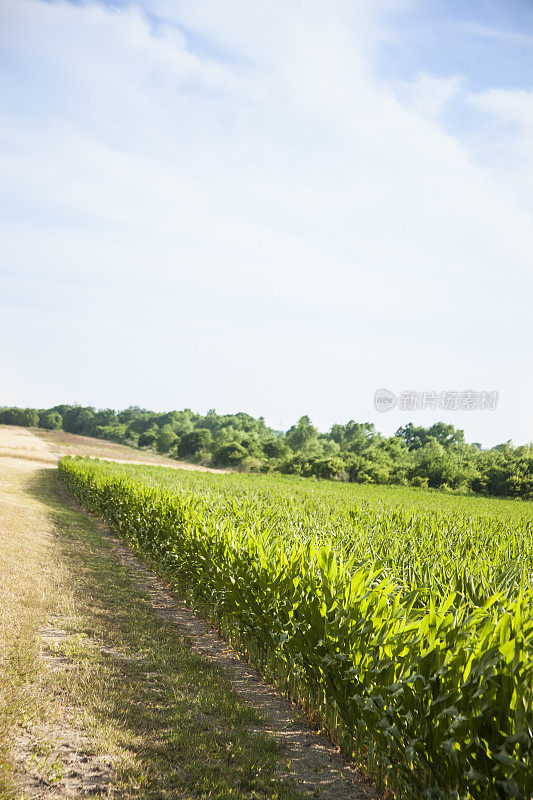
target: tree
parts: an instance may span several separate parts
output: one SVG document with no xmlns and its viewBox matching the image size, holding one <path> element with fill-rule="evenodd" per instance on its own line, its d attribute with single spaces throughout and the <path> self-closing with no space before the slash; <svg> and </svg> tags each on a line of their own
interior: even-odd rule
<svg viewBox="0 0 533 800">
<path fill-rule="evenodd" d="M 63 427 L 65 431 L 77 434 L 92 435 L 95 427 L 94 422 L 95 410 L 91 407 L 72 406 L 68 409 L 63 416 Z"/>
<path fill-rule="evenodd" d="M 320 455 L 324 452 L 319 439 L 318 430 L 313 426 L 308 416 L 302 416 L 296 425 L 293 425 L 286 434 L 286 442 L 293 451 L 303 453 L 309 456 L 316 455 Z"/>
<path fill-rule="evenodd" d="M 181 439 L 178 448 L 178 454 L 183 457 L 189 457 L 197 455 L 203 450 L 207 450 L 212 440 L 212 436 L 210 431 L 205 429 L 197 429 L 184 435 Z"/>
<path fill-rule="evenodd" d="M 401 439 L 405 443 L 409 450 L 415 450 L 421 447 L 423 447 L 427 440 L 427 432 L 425 428 L 421 426 L 415 426 L 411 423 L 409 423 L 403 427 L 400 427 L 396 432 L 395 436 Z"/>
<path fill-rule="evenodd" d="M 334 425 L 328 435 L 329 439 L 335 442 L 344 450 L 358 453 L 363 451 L 374 439 L 377 435 L 373 423 L 357 423 L 352 419 L 345 425 Z"/>
<path fill-rule="evenodd" d="M 158 453 L 166 453 L 178 442 L 178 438 L 169 425 L 165 425 L 158 433 L 156 439 L 156 448 Z"/>
<path fill-rule="evenodd" d="M 40 427 L 51 430 L 55 429 L 57 430 L 62 428 L 63 421 L 61 415 L 56 411 L 46 411 L 39 419 L 39 423 Z"/>
<path fill-rule="evenodd" d="M 156 415 L 152 412 L 144 411 L 135 416 L 128 424 L 128 430 L 129 430 L 137 434 L 141 434 L 154 427 Z"/>
<path fill-rule="evenodd" d="M 329 457 L 338 455 L 340 451 L 340 445 L 336 442 L 328 437 L 328 435 L 319 435 L 319 442 L 324 456 Z"/>
<path fill-rule="evenodd" d="M 439 444 L 448 449 L 464 444 L 464 431 L 457 429 L 452 425 L 441 422 L 438 422 L 426 429 L 422 426 L 415 426 L 411 423 L 399 428 L 395 435 L 403 440 L 410 450 L 416 450 L 426 445 L 430 438 L 435 439 Z"/>
<path fill-rule="evenodd" d="M 158 429 L 154 428 L 140 434 L 139 436 L 138 443 L 139 447 L 148 447 L 152 446 L 155 442 L 158 434 Z"/>
<path fill-rule="evenodd" d="M 129 423 L 138 416 L 146 413 L 146 410 L 141 408 L 137 406 L 131 406 L 121 411 L 117 414 L 117 418 L 120 423 Z"/>
<path fill-rule="evenodd" d="M 116 425 L 118 421 L 116 413 L 113 409 L 101 409 L 94 414 L 94 421 L 93 423 L 94 427 L 100 426 L 108 428 L 110 426 Z"/>
<path fill-rule="evenodd" d="M 39 424 L 39 416 L 37 411 L 29 408 L 24 409 L 22 408 L 13 407 L 0 410 L 0 423 L 2 424 L 15 425 L 25 427 L 37 427 Z"/>
<path fill-rule="evenodd" d="M 288 448 L 282 438 L 278 437 L 271 437 L 262 441 L 263 453 L 269 458 L 282 458 L 287 452 Z"/>
<path fill-rule="evenodd" d="M 456 429 L 452 424 L 448 424 L 441 422 L 435 423 L 427 429 L 428 438 L 433 437 L 447 449 L 459 446 L 464 444 L 464 430 Z"/>
<path fill-rule="evenodd" d="M 256 459 L 262 459 L 264 455 L 262 444 L 257 434 L 256 433 L 246 436 L 241 439 L 240 444 L 248 455 Z"/>
<path fill-rule="evenodd" d="M 236 442 L 231 442 L 221 447 L 215 451 L 214 458 L 215 463 L 221 466 L 237 466 L 241 465 L 244 459 L 248 457 L 248 453 L 242 445 Z"/>
<path fill-rule="evenodd" d="M 14 422 L 15 416 L 15 410 L 11 408 L 7 408 L 3 407 L 5 408 L 0 409 L 0 424 L 8 425 L 12 425 L 17 424 Z"/>
</svg>

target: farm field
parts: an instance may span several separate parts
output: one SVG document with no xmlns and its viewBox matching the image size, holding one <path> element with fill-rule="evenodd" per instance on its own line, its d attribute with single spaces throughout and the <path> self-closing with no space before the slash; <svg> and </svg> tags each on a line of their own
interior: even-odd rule
<svg viewBox="0 0 533 800">
<path fill-rule="evenodd" d="M 69 503 L 58 481 L 57 457 L 32 431 L 0 427 L 0 447 L 11 455 L 0 455 L 0 784 L 1 800 L 37 800 L 78 797 L 160 800 L 171 798 L 210 798 L 248 800 L 258 798 L 346 800 L 375 800 L 379 796 L 341 757 L 327 739 L 298 718 L 290 704 L 266 685 L 202 620 L 168 592 L 168 587 L 83 511 Z"/>
<path fill-rule="evenodd" d="M 61 479 L 69 492 L 88 509 L 103 517 L 114 531 L 149 560 L 220 626 L 226 637 L 247 654 L 269 679 L 277 682 L 323 722 L 366 771 L 401 798 L 530 798 L 533 794 L 533 627 L 531 578 L 533 525 L 532 503 L 455 496 L 410 489 L 344 485 L 281 477 L 220 476 L 139 466 L 67 459 L 60 464 Z"/>
<path fill-rule="evenodd" d="M 0 410 L 0 800 L 533 800 L 533 373 L 531 369 L 533 274 L 533 147 L 533 0 L 332 0 L 0 0 L 3 99 L 0 144 L 4 255 L 0 272 L 2 387 Z"/>
</svg>

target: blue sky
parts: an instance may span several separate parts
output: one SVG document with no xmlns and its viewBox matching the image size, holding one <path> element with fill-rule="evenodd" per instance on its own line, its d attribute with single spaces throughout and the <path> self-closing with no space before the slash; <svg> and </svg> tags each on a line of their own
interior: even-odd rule
<svg viewBox="0 0 533 800">
<path fill-rule="evenodd" d="M 181 408 L 262 414 L 273 427 L 287 427 L 306 412 L 321 429 L 351 419 L 370 421 L 387 434 L 408 421 L 427 425 L 440 418 L 464 428 L 468 439 L 490 445 L 512 438 L 517 444 L 533 439 L 532 301 L 533 245 L 533 4 L 516 0 L 466 3 L 446 0 L 147 0 L 116 3 L 3 0 L 0 9 L 0 186 L 2 253 L 0 268 L 0 354 L 3 379 L 1 403 L 40 406 L 69 401 L 121 408 L 133 403 L 155 409 Z M 379 387 L 399 391 L 497 390 L 501 398 L 493 412 L 375 411 L 372 396 Z"/>
</svg>

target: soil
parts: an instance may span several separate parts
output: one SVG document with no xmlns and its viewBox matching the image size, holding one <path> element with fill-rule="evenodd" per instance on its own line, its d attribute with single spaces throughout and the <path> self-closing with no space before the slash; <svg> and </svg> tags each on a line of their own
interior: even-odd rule
<svg viewBox="0 0 533 800">
<path fill-rule="evenodd" d="M 111 764 L 93 752 L 90 738 L 77 721 L 76 710 L 62 706 L 60 714 L 53 720 L 28 730 L 22 729 L 16 739 L 13 755 L 17 771 L 17 787 L 28 800 L 63 800 L 86 797 L 111 798 L 116 796 L 112 787 L 113 773 Z M 52 649 L 53 645 L 68 634 L 52 622 L 40 631 L 41 647 L 41 657 L 47 670 L 67 672 L 71 667 L 69 660 Z M 48 743 L 53 743 L 52 749 Z"/>
</svg>

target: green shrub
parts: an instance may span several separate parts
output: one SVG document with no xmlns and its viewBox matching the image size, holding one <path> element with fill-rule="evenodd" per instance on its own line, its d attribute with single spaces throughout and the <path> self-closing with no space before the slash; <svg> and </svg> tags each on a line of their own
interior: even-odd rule
<svg viewBox="0 0 533 800">
<path fill-rule="evenodd" d="M 0 424 L 15 425 L 25 427 L 37 427 L 39 424 L 39 414 L 35 409 L 14 407 L 12 408 L 5 408 L 0 410 Z"/>
<path fill-rule="evenodd" d="M 178 441 L 178 437 L 172 430 L 169 425 L 165 425 L 158 433 L 155 441 L 157 452 L 163 454 L 168 452 Z"/>
<path fill-rule="evenodd" d="M 178 449 L 178 452 L 181 457 L 189 457 L 198 455 L 202 451 L 208 449 L 212 440 L 212 435 L 210 431 L 205 429 L 198 429 L 184 434 L 181 438 Z"/>
<path fill-rule="evenodd" d="M 62 417 L 60 413 L 56 411 L 48 411 L 39 416 L 39 427 L 51 430 L 55 429 L 58 430 L 62 428 Z"/>
<path fill-rule="evenodd" d="M 214 464 L 218 466 L 230 466 L 237 467 L 243 464 L 243 462 L 248 456 L 247 450 L 240 444 L 236 442 L 232 442 L 222 446 L 214 453 Z"/>
<path fill-rule="evenodd" d="M 151 429 L 140 434 L 139 433 L 138 443 L 139 447 L 151 447 L 155 444 L 158 433 L 158 429 Z"/>
</svg>

